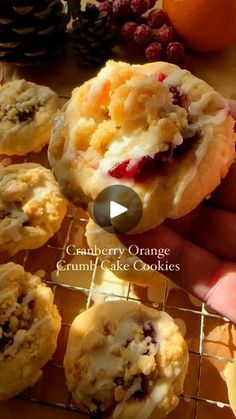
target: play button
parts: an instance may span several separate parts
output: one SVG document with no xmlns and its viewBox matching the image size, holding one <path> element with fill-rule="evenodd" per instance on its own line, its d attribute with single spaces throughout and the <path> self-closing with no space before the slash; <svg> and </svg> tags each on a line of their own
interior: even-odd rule
<svg viewBox="0 0 236 419">
<path fill-rule="evenodd" d="M 114 185 L 104 189 L 98 196 L 90 208 L 90 214 L 95 222 L 101 227 L 110 233 L 114 233 L 118 232 L 122 233 L 126 233 L 134 229 L 138 224 L 142 216 L 143 209 L 142 208 L 142 203 L 137 193 L 127 186 L 119 185 Z"/>
<path fill-rule="evenodd" d="M 112 219 L 122 214 L 123 214 L 128 211 L 128 208 L 125 207 L 113 201 L 111 201 L 110 204 L 110 219 Z"/>
</svg>

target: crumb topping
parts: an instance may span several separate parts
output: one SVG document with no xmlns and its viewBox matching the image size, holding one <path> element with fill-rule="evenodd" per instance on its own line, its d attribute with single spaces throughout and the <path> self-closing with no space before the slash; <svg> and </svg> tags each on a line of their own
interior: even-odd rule
<svg viewBox="0 0 236 419">
<path fill-rule="evenodd" d="M 39 101 L 35 96 L 24 101 L 16 101 L 15 103 L 7 104 L 2 104 L 0 108 L 0 121 L 9 121 L 13 123 L 22 123 L 33 119 L 40 106 L 42 106 Z"/>
<path fill-rule="evenodd" d="M 35 117 L 40 108 L 46 106 L 51 99 L 54 93 L 47 88 L 28 82 L 24 80 L 16 80 L 3 86 L 2 87 L 0 93 L 0 122 L 9 122 L 13 124 L 24 123 L 32 121 Z"/>
<path fill-rule="evenodd" d="M 159 73 L 144 73 L 142 66 L 132 66 L 122 63 L 109 62 L 96 78 L 76 90 L 67 110 L 69 114 L 74 115 L 76 105 L 80 110 L 79 122 L 69 124 L 70 134 L 76 145 L 76 152 L 80 150 L 83 157 L 80 164 L 82 169 L 84 164 L 88 165 L 88 160 L 93 159 L 97 179 L 101 175 L 103 179 L 107 177 L 142 182 L 157 175 L 160 166 L 171 164 L 174 160 L 176 155 L 184 154 L 187 148 L 182 146 L 183 142 L 193 144 L 192 139 L 203 139 L 202 130 L 211 123 L 218 125 L 224 121 L 228 113 L 228 105 L 222 96 L 210 89 L 205 83 L 193 76 L 187 71 L 174 66 L 170 66 L 171 71 L 163 72 L 161 66 Z M 93 128 L 89 129 L 93 121 Z M 85 151 L 89 152 L 87 157 Z"/>
<path fill-rule="evenodd" d="M 105 324 L 103 332 L 105 339 L 101 348 L 99 346 L 90 353 L 83 354 L 80 359 L 76 362 L 74 370 L 74 375 L 80 379 L 77 397 L 81 390 L 81 402 L 84 406 L 85 411 L 95 417 L 100 414 L 126 401 L 131 398 L 139 400 L 145 397 L 152 389 L 154 381 L 158 374 L 158 365 L 157 356 L 159 347 L 158 342 L 158 338 L 155 326 L 152 321 L 136 322 L 129 319 L 123 324 L 116 327 Z M 91 384 L 88 391 L 84 392 L 87 380 L 91 380 Z"/>
<path fill-rule="evenodd" d="M 33 318 L 34 300 L 28 301 L 27 297 L 24 293 L 20 293 L 15 304 L 10 298 L 3 301 L 0 305 L 0 360 L 4 355 L 5 351 L 11 346 L 14 340 L 15 335 L 20 331 L 25 331 L 29 330 L 32 324 Z"/>
</svg>

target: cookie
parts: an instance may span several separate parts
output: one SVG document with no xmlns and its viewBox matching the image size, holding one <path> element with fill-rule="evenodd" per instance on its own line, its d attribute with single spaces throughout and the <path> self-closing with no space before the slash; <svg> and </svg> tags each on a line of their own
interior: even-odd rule
<svg viewBox="0 0 236 419">
<path fill-rule="evenodd" d="M 62 221 L 66 213 L 67 206 L 67 202 L 59 191 L 58 185 L 51 171 L 38 164 L 32 163 L 10 165 L 0 168 L 0 252 L 7 252 L 12 255 L 23 249 L 33 249 L 41 246 L 59 230 Z"/>
<path fill-rule="evenodd" d="M 22 392 L 28 387 L 33 385 L 41 376 L 41 369 L 48 361 L 52 356 L 56 348 L 57 338 L 60 330 L 61 320 L 56 307 L 53 303 L 53 293 L 51 289 L 41 282 L 40 278 L 24 271 L 23 267 L 11 262 L 0 266 L 0 400 L 8 399 Z"/>
<path fill-rule="evenodd" d="M 61 113 L 55 119 L 49 147 L 49 160 L 61 187 L 66 196 L 76 204 L 93 202 L 101 191 L 108 186 L 119 184 L 132 188 L 139 196 L 143 205 L 143 215 L 139 224 L 130 233 L 140 233 L 153 228 L 168 218 L 178 218 L 189 212 L 214 190 L 226 174 L 235 157 L 235 142 L 234 121 L 230 113 L 228 102 L 208 84 L 192 75 L 189 71 L 181 69 L 175 65 L 162 62 L 140 65 L 130 65 L 125 63 L 109 61 L 96 77 L 74 90 L 70 101 Z"/>
<path fill-rule="evenodd" d="M 59 99 L 56 93 L 47 87 L 38 85 L 24 80 L 15 80 L 3 85 L 0 89 L 0 154 L 13 155 L 24 155 L 30 152 L 38 152 L 49 142 L 51 129 L 52 119 L 59 107 Z"/>
<path fill-rule="evenodd" d="M 71 327 L 64 363 L 68 387 L 82 412 L 99 417 L 104 414 L 112 418 L 133 419 L 161 419 L 178 405 L 178 395 L 182 393 L 184 381 L 188 365 L 188 353 L 186 344 L 177 326 L 173 320 L 167 313 L 158 311 L 137 303 L 119 300 L 107 302 L 96 305 L 79 315 L 74 321 Z"/>
</svg>

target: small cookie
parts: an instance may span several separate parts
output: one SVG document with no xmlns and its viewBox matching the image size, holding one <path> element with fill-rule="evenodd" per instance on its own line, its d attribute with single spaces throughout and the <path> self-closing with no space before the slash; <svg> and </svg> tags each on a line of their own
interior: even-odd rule
<svg viewBox="0 0 236 419">
<path fill-rule="evenodd" d="M 112 269 L 112 272 L 120 279 L 128 281 L 139 285 L 145 287 L 155 284 L 156 281 L 161 278 L 166 278 L 161 273 L 156 270 L 151 269 L 151 267 L 144 263 L 137 255 L 133 254 L 132 249 L 127 249 L 120 241 L 117 235 L 108 233 L 100 227 L 90 218 L 86 228 L 86 236 L 88 244 L 91 248 L 106 249 L 110 249 L 110 253 L 108 255 L 102 251 L 98 256 L 100 261 L 103 262 L 106 269 Z M 117 249 L 121 250 L 119 255 Z M 112 254 L 113 249 L 117 250 Z M 126 268 L 122 268 L 125 264 Z"/>
<path fill-rule="evenodd" d="M 45 145 L 49 143 L 52 119 L 59 107 L 59 96 L 48 87 L 38 85 L 24 80 L 15 80 L 4 85 L 0 89 L 0 154 L 15 155 L 24 155 L 32 151 L 37 152 L 41 150 Z"/>
<path fill-rule="evenodd" d="M 104 414 L 112 418 L 131 419 L 161 419 L 178 405 L 178 395 L 182 393 L 188 365 L 188 352 L 186 344 L 177 326 L 173 320 L 167 313 L 158 311 L 137 303 L 119 300 L 107 302 L 96 305 L 79 315 L 74 321 L 71 327 L 64 364 L 68 387 L 82 412 L 100 417 Z"/>
<path fill-rule="evenodd" d="M 42 373 L 41 369 L 49 360 L 52 356 L 56 348 L 57 338 L 60 330 L 61 320 L 56 307 L 53 303 L 53 294 L 51 289 L 41 282 L 40 278 L 24 271 L 23 267 L 11 262 L 0 266 L 0 400 L 7 399 L 16 395 L 35 383 L 40 377 Z"/>
<path fill-rule="evenodd" d="M 33 249 L 41 246 L 59 230 L 62 221 L 66 213 L 67 206 L 67 202 L 61 194 L 51 171 L 38 164 L 32 163 L 27 163 L 23 164 L 18 164 L 0 168 L 0 253 L 5 251 L 13 255 L 23 249 Z"/>
<path fill-rule="evenodd" d="M 227 172 L 235 157 L 235 143 L 234 120 L 231 115 L 228 102 L 208 84 L 192 75 L 189 71 L 183 70 L 172 64 L 161 62 L 142 65 L 130 65 L 126 63 L 109 61 L 96 77 L 74 90 L 71 99 L 60 115 L 56 117 L 49 147 L 49 160 L 61 187 L 66 196 L 76 204 L 93 202 L 104 188 L 118 184 L 130 187 L 139 195 L 143 205 L 143 215 L 139 224 L 130 233 L 139 233 L 150 230 L 162 222 L 166 218 L 178 218 L 189 212 L 216 188 Z"/>
</svg>

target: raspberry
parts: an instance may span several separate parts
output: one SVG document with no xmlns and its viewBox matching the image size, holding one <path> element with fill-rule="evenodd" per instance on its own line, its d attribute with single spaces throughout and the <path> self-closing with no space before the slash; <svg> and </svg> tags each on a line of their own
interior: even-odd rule
<svg viewBox="0 0 236 419">
<path fill-rule="evenodd" d="M 119 19 L 124 19 L 128 17 L 130 15 L 131 11 L 130 0 L 114 0 L 113 5 L 113 12 L 115 16 Z"/>
<path fill-rule="evenodd" d="M 132 22 L 131 21 L 124 24 L 121 31 L 121 35 L 123 39 L 129 42 L 134 40 L 134 33 L 136 30 L 138 25 L 136 24 L 138 23 Z"/>
<path fill-rule="evenodd" d="M 156 28 L 161 28 L 164 24 L 168 22 L 168 18 L 166 13 L 161 9 L 155 9 L 151 11 L 148 16 L 148 22 L 151 27 Z"/>
<path fill-rule="evenodd" d="M 166 25 L 163 25 L 159 30 L 157 36 L 157 41 L 165 45 L 169 44 L 170 43 L 174 40 L 174 33 L 173 28 Z"/>
<path fill-rule="evenodd" d="M 177 42 L 171 42 L 167 47 L 167 57 L 168 61 L 178 64 L 182 62 L 184 60 L 185 56 L 185 49 L 181 43 Z"/>
<path fill-rule="evenodd" d="M 143 14 L 149 9 L 149 1 L 147 0 L 131 0 L 131 8 L 134 14 L 141 16 Z"/>
<path fill-rule="evenodd" d="M 159 61 L 163 59 L 164 57 L 164 52 L 165 54 L 164 48 L 161 43 L 156 42 L 152 42 L 146 49 L 146 57 L 149 62 Z"/>
<path fill-rule="evenodd" d="M 145 46 L 151 41 L 153 35 L 152 31 L 150 27 L 144 24 L 140 25 L 140 27 L 139 25 L 134 33 L 134 39 L 136 43 L 140 45 Z"/>
<path fill-rule="evenodd" d="M 100 3 L 99 7 L 101 11 L 104 11 L 108 13 L 108 15 L 112 16 L 113 12 L 112 5 L 109 1 L 104 1 Z"/>
</svg>

